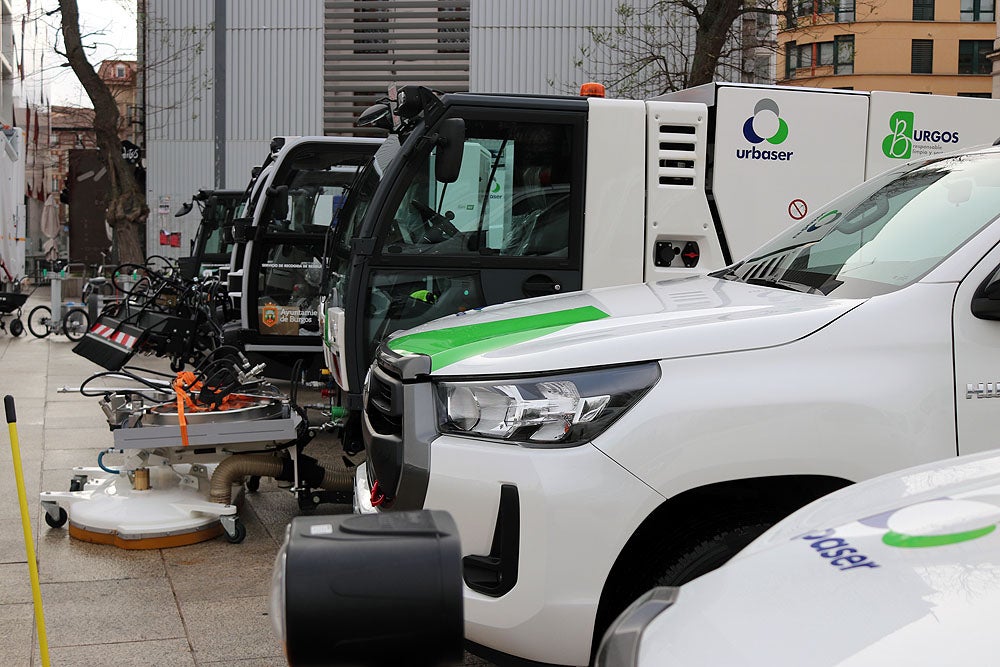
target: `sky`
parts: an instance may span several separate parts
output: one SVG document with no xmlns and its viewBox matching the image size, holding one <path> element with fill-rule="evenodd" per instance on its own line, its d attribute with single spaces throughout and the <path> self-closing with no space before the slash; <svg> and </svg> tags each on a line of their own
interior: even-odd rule
<svg viewBox="0 0 1000 667">
<path fill-rule="evenodd" d="M 88 59 L 96 67 L 101 60 L 113 58 L 136 58 L 136 0 L 78 0 L 80 15 L 81 32 L 85 46 L 92 45 L 94 49 L 87 49 Z M 82 106 L 93 106 L 70 68 L 57 66 L 66 60 L 52 49 L 51 40 L 54 36 L 60 20 L 58 12 L 49 17 L 42 16 L 37 8 L 40 4 L 43 13 L 57 8 L 57 0 L 36 0 L 32 4 L 32 16 L 45 23 L 39 25 L 39 47 L 44 53 L 44 65 L 32 78 L 23 94 L 32 103 L 37 102 L 38 91 L 46 89 L 45 95 L 53 105 Z M 50 36 L 47 41 L 43 36 L 46 32 Z M 59 42 L 61 51 L 61 35 Z"/>
</svg>

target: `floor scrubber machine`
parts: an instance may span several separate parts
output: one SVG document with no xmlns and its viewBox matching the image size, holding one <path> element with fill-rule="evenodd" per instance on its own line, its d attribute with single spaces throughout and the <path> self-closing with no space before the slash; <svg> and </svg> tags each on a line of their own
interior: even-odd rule
<svg viewBox="0 0 1000 667">
<path fill-rule="evenodd" d="M 100 404 L 114 435 L 114 446 L 98 453 L 97 467 L 74 468 L 69 491 L 40 493 L 47 524 L 55 529 L 68 523 L 71 536 L 86 541 L 111 544 L 128 549 L 144 549 L 193 544 L 223 534 L 231 543 L 241 542 L 247 534 L 238 514 L 244 488 L 255 491 L 262 476 L 289 483 L 301 508 L 311 508 L 322 502 L 351 502 L 352 479 L 350 473 L 325 470 L 301 451 L 315 434 L 296 398 L 295 386 L 288 396 L 262 378 L 262 366 L 253 367 L 239 351 L 222 347 L 210 354 L 194 371 L 183 371 L 172 375 L 145 370 L 141 376 L 129 368 L 92 375 L 79 389 L 84 395 L 100 397 Z M 96 388 L 93 381 L 108 377 L 129 387 Z"/>
</svg>

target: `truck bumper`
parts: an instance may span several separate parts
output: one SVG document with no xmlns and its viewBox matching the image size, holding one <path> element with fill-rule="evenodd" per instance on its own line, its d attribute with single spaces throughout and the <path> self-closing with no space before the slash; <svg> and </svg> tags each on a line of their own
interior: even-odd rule
<svg viewBox="0 0 1000 667">
<path fill-rule="evenodd" d="M 592 445 L 548 450 L 443 435 L 432 442 L 430 475 L 424 508 L 449 510 L 459 527 L 463 556 L 485 556 L 491 553 L 502 487 L 515 487 L 519 502 L 517 579 L 513 588 L 496 598 L 464 587 L 465 639 L 496 651 L 537 662 L 565 665 L 585 665 L 589 662 L 595 615 L 606 578 L 621 549 L 643 519 L 664 500 L 661 496 Z M 366 470 L 359 466 L 355 487 L 355 502 L 359 512 L 379 511 L 371 507 Z"/>
</svg>

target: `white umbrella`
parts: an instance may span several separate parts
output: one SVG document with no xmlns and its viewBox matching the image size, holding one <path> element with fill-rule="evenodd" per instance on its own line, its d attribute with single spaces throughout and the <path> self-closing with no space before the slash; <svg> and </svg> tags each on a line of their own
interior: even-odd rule
<svg viewBox="0 0 1000 667">
<path fill-rule="evenodd" d="M 43 249 L 46 259 L 51 260 L 56 260 L 58 255 L 57 238 L 61 229 L 58 213 L 58 203 L 54 194 L 50 193 L 47 197 L 43 207 L 41 218 L 41 230 L 46 239 L 43 245 Z"/>
</svg>

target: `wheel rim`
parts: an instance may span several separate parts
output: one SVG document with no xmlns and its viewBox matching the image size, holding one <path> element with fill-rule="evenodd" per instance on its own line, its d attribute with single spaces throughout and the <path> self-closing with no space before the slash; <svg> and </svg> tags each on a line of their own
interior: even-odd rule
<svg viewBox="0 0 1000 667">
<path fill-rule="evenodd" d="M 63 330 L 65 334 L 70 340 L 77 341 L 83 338 L 89 329 L 89 317 L 85 311 L 77 309 L 68 311 L 63 320 Z"/>
<path fill-rule="evenodd" d="M 28 322 L 28 328 L 32 335 L 38 338 L 44 338 L 50 334 L 49 324 L 51 320 L 51 310 L 46 306 L 37 306 L 29 313 Z"/>
</svg>

